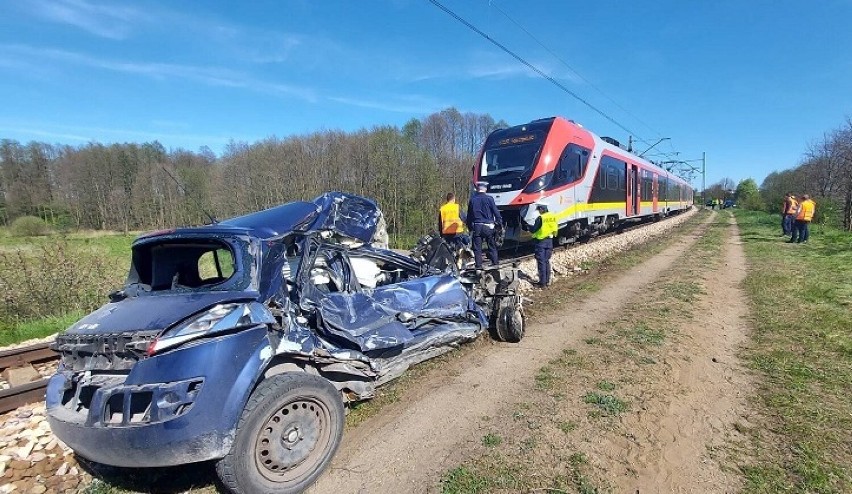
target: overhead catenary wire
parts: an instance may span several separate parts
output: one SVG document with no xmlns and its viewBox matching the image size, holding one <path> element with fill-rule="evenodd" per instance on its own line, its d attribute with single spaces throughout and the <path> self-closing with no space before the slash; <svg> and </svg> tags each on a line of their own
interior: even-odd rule
<svg viewBox="0 0 852 494">
<path fill-rule="evenodd" d="M 513 18 L 506 12 L 498 6 L 495 2 L 489 1 L 489 6 L 495 9 L 502 15 L 526 34 L 541 47 L 545 50 L 576 76 L 626 114 L 659 136 L 663 135 L 627 109 L 617 101 L 608 95 L 591 81 L 585 77 L 577 70 L 568 63 L 567 61 L 538 38 L 524 26 Z"/>
<path fill-rule="evenodd" d="M 596 113 L 645 144 L 650 146 L 650 142 L 646 140 L 606 113 L 602 110 L 598 108 L 554 78 L 507 47 L 460 16 L 437 0 L 427 0 L 431 3 L 479 35 L 522 64 L 529 68 L 564 92 L 583 104 Z"/>
</svg>

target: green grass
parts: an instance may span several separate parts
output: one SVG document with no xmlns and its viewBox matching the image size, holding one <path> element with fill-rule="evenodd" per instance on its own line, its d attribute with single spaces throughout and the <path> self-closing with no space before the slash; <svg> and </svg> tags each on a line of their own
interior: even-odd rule
<svg viewBox="0 0 852 494">
<path fill-rule="evenodd" d="M 488 433 L 482 437 L 481 441 L 484 446 L 488 447 L 492 447 L 500 445 L 503 441 L 500 436 L 492 433 Z"/>
<path fill-rule="evenodd" d="M 25 322 L 17 323 L 3 331 L 0 331 L 0 346 L 5 346 L 32 339 L 43 338 L 56 333 L 65 329 L 78 320 L 84 315 L 84 311 L 73 311 L 63 315 L 51 316 L 40 319 Z"/>
<path fill-rule="evenodd" d="M 665 334 L 660 330 L 650 328 L 645 322 L 638 322 L 632 328 L 624 329 L 618 331 L 619 335 L 624 337 L 629 341 L 639 346 L 658 346 L 662 345 L 665 339 Z"/>
<path fill-rule="evenodd" d="M 506 492 L 517 492 L 520 486 L 517 476 L 516 467 L 509 466 L 509 462 L 500 455 L 495 455 L 488 469 L 481 469 L 473 467 L 461 466 L 448 471 L 440 481 L 441 494 L 478 494 L 502 489 Z"/>
<path fill-rule="evenodd" d="M 135 235 L 83 232 L 70 234 L 35 237 L 17 237 L 0 234 L 0 286 L 3 292 L 4 304 L 0 309 L 0 345 L 6 345 L 33 338 L 40 338 L 64 329 L 87 312 L 106 302 L 108 293 L 119 287 L 126 275 L 130 259 L 130 245 Z"/>
<path fill-rule="evenodd" d="M 543 366 L 535 376 L 535 389 L 544 391 L 552 389 L 557 380 L 557 378 L 552 368 L 548 366 Z"/>
<path fill-rule="evenodd" d="M 583 398 L 584 403 L 590 404 L 595 406 L 601 411 L 608 415 L 613 416 L 629 410 L 629 404 L 613 395 L 594 392 L 588 392 Z"/>
<path fill-rule="evenodd" d="M 23 248 L 27 249 L 36 247 L 53 245 L 59 242 L 64 242 L 76 247 L 85 247 L 95 249 L 107 256 L 125 259 L 129 262 L 130 254 L 130 246 L 133 240 L 137 237 L 139 233 L 99 232 L 76 232 L 65 234 L 57 234 L 35 237 L 17 237 L 6 235 L 0 235 L 0 250 L 4 250 L 16 248 Z"/>
<path fill-rule="evenodd" d="M 750 268 L 744 284 L 752 308 L 754 333 L 753 342 L 743 354 L 761 378 L 756 402 L 768 423 L 748 431 L 755 458 L 743 470 L 746 480 L 745 493 L 789 492 L 802 493 L 829 493 L 852 492 L 852 354 L 852 234 L 824 227 L 812 229 L 809 244 L 790 245 L 779 238 L 777 217 L 758 212 L 738 211 L 737 216 Z"/>
<path fill-rule="evenodd" d="M 558 428 L 563 432 L 567 434 L 577 429 L 577 423 L 573 421 L 562 421 L 558 423 Z"/>
<path fill-rule="evenodd" d="M 614 383 L 604 380 L 598 382 L 596 386 L 599 390 L 603 391 L 610 392 L 615 390 L 616 386 Z"/>
</svg>

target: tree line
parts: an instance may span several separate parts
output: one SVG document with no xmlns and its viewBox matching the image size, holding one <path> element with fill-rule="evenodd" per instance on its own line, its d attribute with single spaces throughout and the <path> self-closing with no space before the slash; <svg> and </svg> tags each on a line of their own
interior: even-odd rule
<svg viewBox="0 0 852 494">
<path fill-rule="evenodd" d="M 204 210 L 223 218 L 271 207 L 288 201 L 310 199 L 328 190 L 340 190 L 376 199 L 386 215 L 390 234 L 398 236 L 416 236 L 434 227 L 437 208 L 443 195 L 450 191 L 466 201 L 475 155 L 489 133 L 508 124 L 485 114 L 466 113 L 450 108 L 421 119 L 412 119 L 402 127 L 382 126 L 350 132 L 327 130 L 281 138 L 273 136 L 253 143 L 231 141 L 219 157 L 205 146 L 196 152 L 183 149 L 166 150 L 160 142 L 108 144 L 93 142 L 78 146 L 30 142 L 25 144 L 9 139 L 0 140 L 0 221 L 7 225 L 20 216 L 38 216 L 54 227 L 68 229 L 136 230 L 208 223 Z"/>
<path fill-rule="evenodd" d="M 760 186 L 761 194 L 770 212 L 780 212 L 783 197 L 788 191 L 796 195 L 809 194 L 817 201 L 817 220 L 852 231 L 852 119 L 847 118 L 845 122 L 837 128 L 824 133 L 822 137 L 808 145 L 801 161 L 795 168 L 769 174 Z"/>
<path fill-rule="evenodd" d="M 764 210 L 771 213 L 780 213 L 785 195 L 790 192 L 797 196 L 808 194 L 818 203 L 815 221 L 852 231 L 852 119 L 847 118 L 843 125 L 826 133 L 820 138 L 808 145 L 801 160 L 795 167 L 781 171 L 774 171 L 767 176 L 759 187 L 753 178 L 744 179 L 737 184 L 730 178 L 725 178 L 707 188 L 704 195 L 707 199 L 735 199 L 738 205 L 755 210 Z"/>
</svg>

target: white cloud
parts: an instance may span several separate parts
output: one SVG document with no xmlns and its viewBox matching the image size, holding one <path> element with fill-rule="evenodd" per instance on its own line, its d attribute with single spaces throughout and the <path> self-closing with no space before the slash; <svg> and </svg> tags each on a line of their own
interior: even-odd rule
<svg viewBox="0 0 852 494">
<path fill-rule="evenodd" d="M 335 102 L 358 107 L 374 109 L 398 113 L 417 114 L 424 114 L 433 112 L 451 106 L 432 99 L 414 95 L 406 96 L 392 96 L 381 100 L 357 98 L 341 96 L 329 97 L 328 99 Z"/>
<path fill-rule="evenodd" d="M 96 3 L 85 0 L 31 0 L 27 3 L 33 14 L 46 20 L 57 23 L 70 25 L 84 30 L 96 36 L 112 39 L 126 39 L 137 22 L 148 19 L 148 15 L 138 9 L 128 6 L 123 6 L 114 2 L 106 3 Z"/>
<path fill-rule="evenodd" d="M 143 140 L 148 141 L 157 140 L 169 146 L 178 143 L 193 143 L 197 145 L 223 145 L 232 140 L 243 140 L 248 141 L 254 139 L 245 136 L 196 134 L 191 132 L 163 132 L 107 127 L 68 125 L 57 125 L 52 123 L 36 122 L 32 121 L 20 126 L 7 121 L 0 123 L 0 132 L 9 133 L 21 140 L 40 138 L 57 139 L 62 141 L 95 142 L 107 143 L 114 142 Z"/>
<path fill-rule="evenodd" d="M 91 137 L 61 132 L 53 132 L 41 129 L 37 129 L 25 127 L 4 126 L 0 126 L 0 132 L 11 132 L 19 135 L 34 136 L 55 139 L 87 142 L 93 139 Z"/>
<path fill-rule="evenodd" d="M 181 79 L 219 87 L 239 88 L 281 96 L 291 96 L 313 102 L 317 100 L 314 91 L 308 88 L 257 79 L 246 73 L 225 68 L 151 62 L 132 62 L 98 58 L 80 53 L 57 49 L 32 47 L 24 45 L 0 45 L 0 56 L 6 54 L 1 60 L 9 60 L 8 56 L 35 57 L 81 66 L 101 69 L 114 72 L 145 76 L 156 80 Z"/>
</svg>

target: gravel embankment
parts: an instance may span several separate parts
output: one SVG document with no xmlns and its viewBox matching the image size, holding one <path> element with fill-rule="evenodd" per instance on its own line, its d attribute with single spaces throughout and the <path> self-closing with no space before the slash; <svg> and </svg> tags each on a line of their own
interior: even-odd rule
<svg viewBox="0 0 852 494">
<path fill-rule="evenodd" d="M 651 239 L 662 235 L 688 220 L 697 210 L 693 208 L 685 213 L 654 223 L 637 228 L 618 235 L 613 235 L 567 249 L 556 248 L 551 259 L 551 264 L 554 271 L 553 276 L 554 281 L 560 277 L 572 275 L 583 271 L 581 267 L 584 263 L 601 261 Z M 526 259 L 519 264 L 521 269 L 527 276 L 528 280 L 522 280 L 520 289 L 523 293 L 532 290 L 532 282 L 537 281 L 537 271 L 535 259 Z"/>
</svg>

